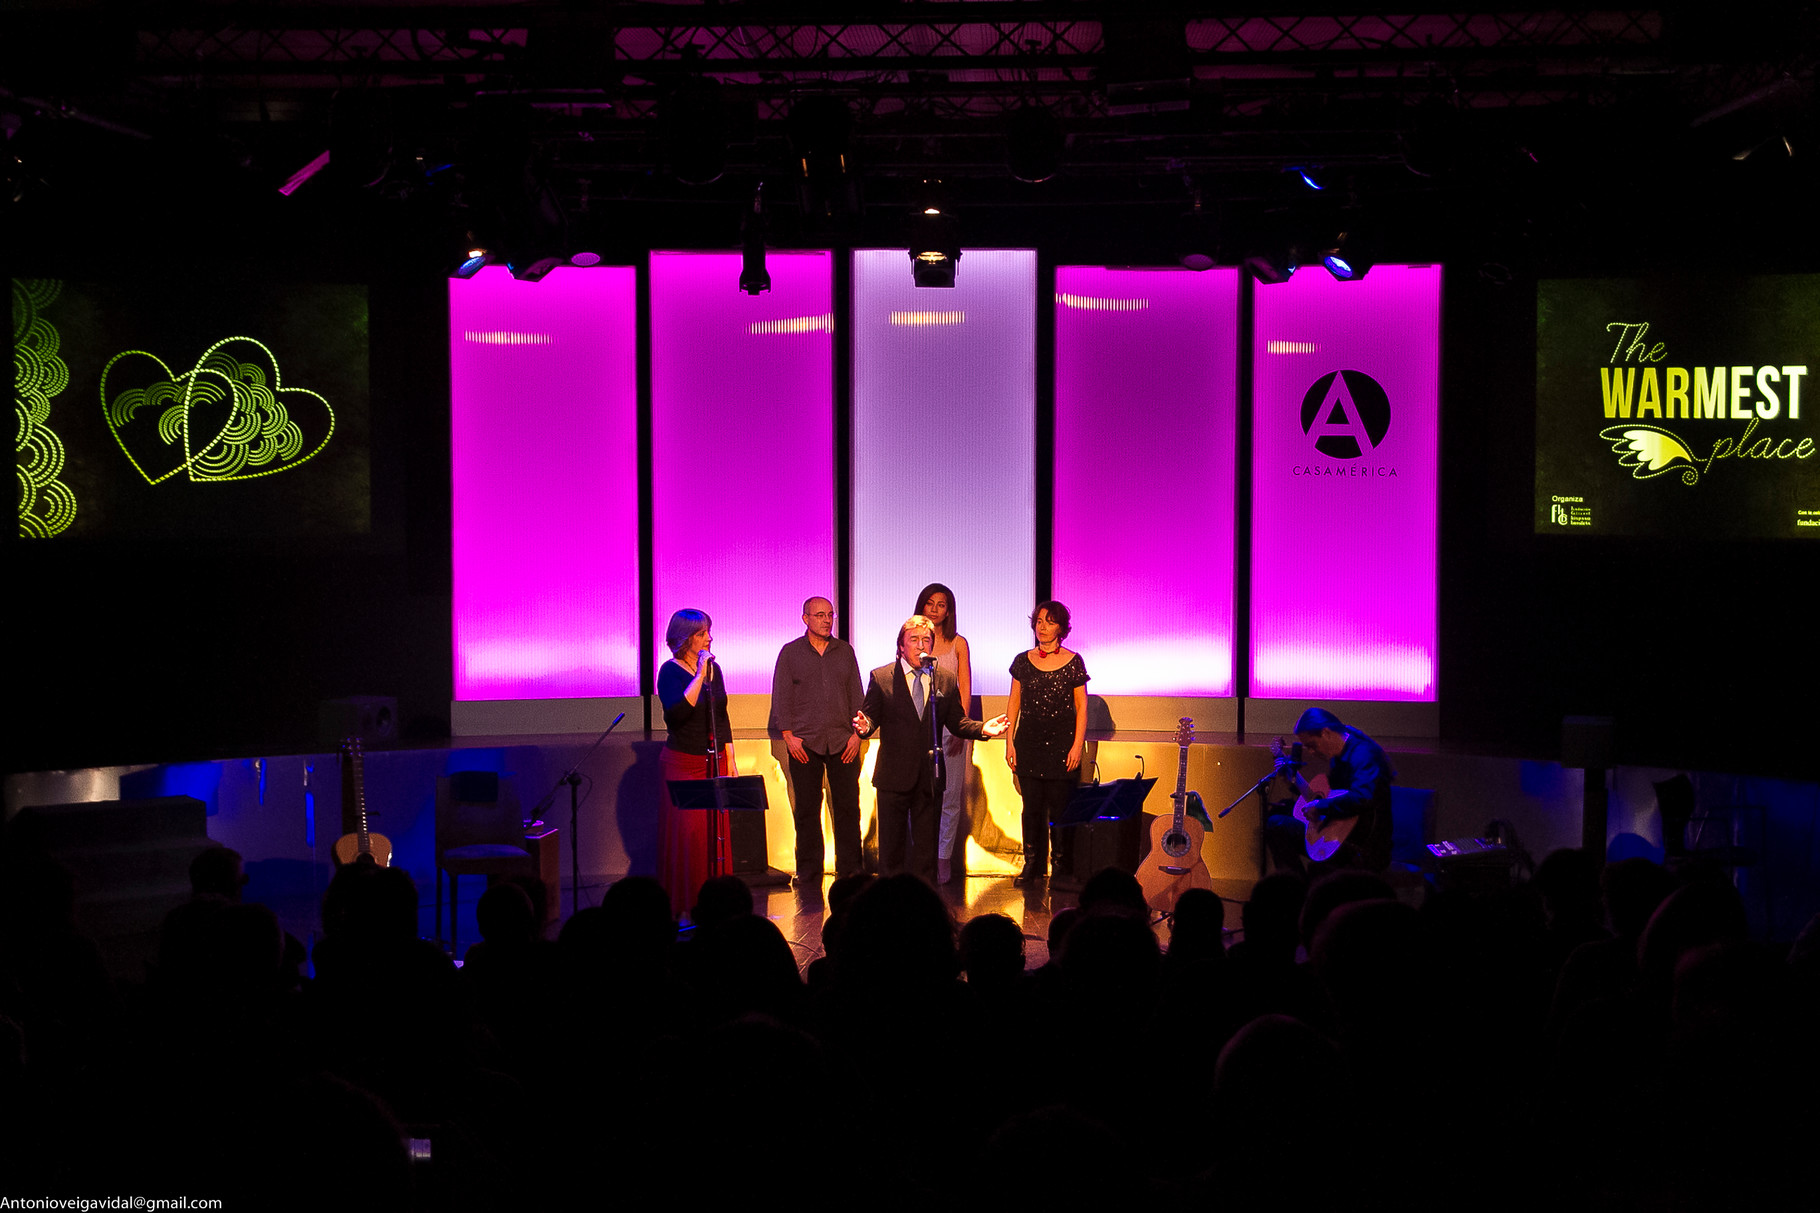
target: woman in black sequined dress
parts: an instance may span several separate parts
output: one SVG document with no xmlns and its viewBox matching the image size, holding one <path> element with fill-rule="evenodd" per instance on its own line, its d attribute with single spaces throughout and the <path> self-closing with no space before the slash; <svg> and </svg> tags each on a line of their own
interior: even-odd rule
<svg viewBox="0 0 1820 1213">
<path fill-rule="evenodd" d="M 1023 802 L 1022 823 L 1025 852 L 1021 881 L 1041 880 L 1047 876 L 1050 824 L 1059 816 L 1079 775 L 1085 741 L 1088 675 L 1081 657 L 1061 644 L 1071 630 L 1069 611 L 1058 601 L 1040 603 L 1030 620 L 1036 642 L 1035 647 L 1018 655 L 1012 663 L 1006 751 L 1007 763 L 1015 774 Z"/>
</svg>

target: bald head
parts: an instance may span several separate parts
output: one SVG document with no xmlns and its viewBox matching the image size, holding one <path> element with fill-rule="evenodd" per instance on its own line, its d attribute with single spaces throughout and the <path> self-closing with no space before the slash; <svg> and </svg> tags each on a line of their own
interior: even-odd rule
<svg viewBox="0 0 1820 1213">
<path fill-rule="evenodd" d="M 819 646 L 827 641 L 832 633 L 835 615 L 831 601 L 824 597 L 817 596 L 806 599 L 803 608 L 803 620 L 808 638 Z"/>
</svg>

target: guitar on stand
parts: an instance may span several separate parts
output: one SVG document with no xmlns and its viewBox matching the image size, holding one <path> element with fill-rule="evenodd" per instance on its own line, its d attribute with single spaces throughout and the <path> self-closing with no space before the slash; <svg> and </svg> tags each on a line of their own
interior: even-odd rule
<svg viewBox="0 0 1820 1213">
<path fill-rule="evenodd" d="M 1273 774 L 1282 774 L 1292 785 L 1298 797 L 1291 813 L 1304 827 L 1306 853 L 1311 862 L 1322 862 L 1331 858 L 1345 842 L 1357 823 L 1356 817 L 1327 820 L 1310 812 L 1311 803 L 1332 794 L 1325 775 L 1317 775 L 1313 782 L 1302 778 L 1299 769 L 1300 763 L 1286 751 L 1283 737 L 1277 737 L 1271 747 L 1276 766 Z"/>
<path fill-rule="evenodd" d="M 388 868 L 393 852 L 392 842 L 386 836 L 369 832 L 365 792 L 362 742 L 357 736 L 343 740 L 340 750 L 343 762 L 343 785 L 344 805 L 351 804 L 355 807 L 356 829 L 340 838 L 332 847 L 332 857 L 337 867 L 346 866 L 363 860 Z"/>
<path fill-rule="evenodd" d="M 1159 817 L 1152 823 L 1150 849 L 1136 874 L 1150 908 L 1164 914 L 1172 913 L 1181 894 L 1191 888 L 1213 889 L 1213 881 L 1202 854 L 1205 831 L 1200 822 L 1189 816 L 1190 797 L 1199 797 L 1187 789 L 1187 770 L 1189 747 L 1193 742 L 1194 728 L 1192 718 L 1180 718 L 1175 740 L 1180 749 L 1176 790 L 1172 798 L 1174 806 L 1171 817 Z"/>
</svg>

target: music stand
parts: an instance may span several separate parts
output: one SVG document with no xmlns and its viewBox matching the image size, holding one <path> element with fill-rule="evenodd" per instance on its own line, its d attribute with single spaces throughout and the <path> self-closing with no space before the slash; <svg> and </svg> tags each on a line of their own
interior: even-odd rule
<svg viewBox="0 0 1820 1213">
<path fill-rule="evenodd" d="M 757 811 L 762 813 L 768 810 L 768 798 L 763 777 L 757 775 L 666 781 L 672 805 L 679 810 L 697 810 L 711 812 L 710 824 L 716 835 L 715 845 L 711 848 L 710 871 L 713 876 L 722 876 L 720 852 L 721 811 Z M 731 848 L 730 836 L 726 843 Z"/>
<path fill-rule="evenodd" d="M 1153 777 L 1115 780 L 1104 783 L 1077 785 L 1071 793 L 1060 817 L 1050 824 L 1054 826 L 1075 826 L 1098 820 L 1125 820 L 1137 814 L 1157 780 Z"/>
<path fill-rule="evenodd" d="M 1050 886 L 1057 891 L 1078 891 L 1095 871 L 1109 866 L 1132 872 L 1137 866 L 1141 831 L 1140 811 L 1157 779 L 1143 777 L 1075 786 L 1058 818 L 1051 825 L 1055 835 L 1056 860 Z"/>
</svg>

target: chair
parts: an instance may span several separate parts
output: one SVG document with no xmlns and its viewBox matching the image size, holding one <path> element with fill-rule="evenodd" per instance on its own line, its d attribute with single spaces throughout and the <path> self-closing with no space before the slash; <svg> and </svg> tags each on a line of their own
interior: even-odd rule
<svg viewBox="0 0 1820 1213">
<path fill-rule="evenodd" d="M 458 884 L 461 875 L 510 876 L 538 876 L 538 860 L 525 844 L 522 812 L 514 787 L 491 771 L 468 771 L 437 778 L 435 833 L 437 881 L 436 929 L 442 930 L 443 874 L 447 872 L 450 884 L 450 942 L 452 951 L 459 955 L 457 929 L 459 899 Z"/>
<path fill-rule="evenodd" d="M 1417 902 L 1426 890 L 1431 856 L 1426 846 L 1434 840 L 1438 796 L 1435 790 L 1393 785 L 1391 791 L 1392 832 L 1390 865 L 1383 875 L 1402 901 Z"/>
</svg>

